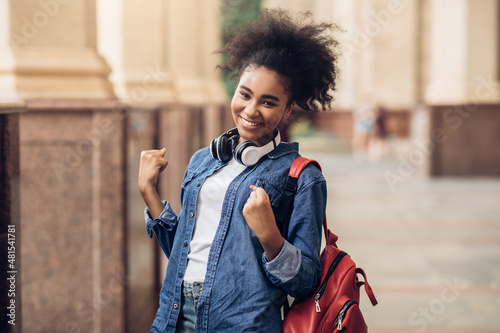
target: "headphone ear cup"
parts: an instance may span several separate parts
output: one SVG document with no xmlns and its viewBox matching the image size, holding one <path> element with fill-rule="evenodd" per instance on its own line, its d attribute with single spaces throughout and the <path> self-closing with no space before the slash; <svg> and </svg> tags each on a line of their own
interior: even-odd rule
<svg viewBox="0 0 500 333">
<path fill-rule="evenodd" d="M 217 149 L 217 142 L 219 138 L 214 138 L 216 139 L 212 139 L 210 145 L 210 152 L 213 158 L 215 159 L 219 159 Z"/>
<path fill-rule="evenodd" d="M 217 149 L 218 159 L 221 161 L 225 162 L 230 160 L 232 156 L 231 145 L 232 147 L 230 140 L 225 136 L 221 136 L 217 141 Z"/>
<path fill-rule="evenodd" d="M 212 140 L 210 144 L 210 151 L 213 158 L 223 162 L 227 162 L 232 158 L 233 154 L 232 150 L 234 139 L 233 137 L 239 133 L 236 127 L 232 129 L 221 135 L 217 138 Z"/>
<path fill-rule="evenodd" d="M 245 159 L 244 153 L 248 148 L 253 147 L 257 147 L 257 145 L 253 142 L 249 141 L 245 141 L 237 145 L 234 152 L 235 159 L 241 164 L 248 166 L 255 164 L 257 162 L 251 161 L 247 161 L 247 159 Z"/>
</svg>

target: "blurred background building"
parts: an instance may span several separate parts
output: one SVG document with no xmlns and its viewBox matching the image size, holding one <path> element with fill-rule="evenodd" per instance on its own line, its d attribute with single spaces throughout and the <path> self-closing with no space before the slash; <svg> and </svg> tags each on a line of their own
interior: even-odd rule
<svg viewBox="0 0 500 333">
<path fill-rule="evenodd" d="M 351 143 L 374 140 L 356 133 L 357 109 L 371 109 L 368 119 L 375 126 L 379 110 L 383 116 L 383 144 L 374 150 L 362 143 L 358 157 L 374 161 L 386 158 L 398 161 L 397 168 L 384 173 L 386 184 L 393 188 L 411 176 L 500 176 L 500 36 L 500 3 L 495 0 L 194 0 L 0 0 L 0 50 L 1 208 L 2 259 L 1 313 L 15 300 L 15 327 L 1 319 L 0 332 L 147 332 L 155 315 L 160 285 L 166 263 L 155 243 L 146 236 L 142 214 L 144 206 L 136 187 L 139 156 L 142 150 L 166 146 L 170 170 L 161 177 L 159 190 L 177 209 L 181 177 L 192 153 L 232 126 L 227 89 L 215 68 L 222 58 L 212 53 L 222 45 L 224 28 L 256 16 L 260 8 L 281 7 L 296 11 L 310 10 L 318 21 L 334 21 L 344 30 L 336 34 L 342 46 L 341 81 L 332 112 L 317 113 L 289 128 L 291 135 L 303 136 L 304 148 L 352 151 Z M 7 233 L 15 234 L 15 262 L 7 262 Z M 7 280 L 13 270 L 16 283 L 15 296 L 7 296 L 12 285 Z M 312 128 L 322 137 L 306 136 Z"/>
</svg>

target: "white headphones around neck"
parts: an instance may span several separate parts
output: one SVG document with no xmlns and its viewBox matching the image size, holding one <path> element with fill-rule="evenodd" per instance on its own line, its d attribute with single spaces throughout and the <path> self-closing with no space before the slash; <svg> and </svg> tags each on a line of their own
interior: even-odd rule
<svg viewBox="0 0 500 333">
<path fill-rule="evenodd" d="M 274 135 L 272 140 L 265 145 L 260 147 L 252 141 L 245 141 L 238 144 L 233 150 L 234 142 L 233 136 L 238 136 L 238 132 L 237 128 L 233 128 L 215 139 L 211 140 L 210 149 L 211 155 L 216 159 L 225 162 L 229 161 L 233 156 L 241 164 L 248 166 L 253 166 L 264 156 L 270 152 L 281 143 L 280 131 L 276 128 L 273 133 Z"/>
</svg>

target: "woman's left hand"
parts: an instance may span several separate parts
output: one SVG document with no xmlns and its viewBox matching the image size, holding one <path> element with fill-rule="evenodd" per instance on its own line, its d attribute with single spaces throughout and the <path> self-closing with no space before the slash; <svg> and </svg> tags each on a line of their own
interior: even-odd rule
<svg viewBox="0 0 500 333">
<path fill-rule="evenodd" d="M 250 187 L 252 191 L 243 209 L 243 214 L 249 226 L 256 235 L 263 247 L 267 255 L 270 260 L 274 259 L 280 252 L 284 241 L 277 226 L 268 195 L 263 188 L 252 185 Z"/>
</svg>

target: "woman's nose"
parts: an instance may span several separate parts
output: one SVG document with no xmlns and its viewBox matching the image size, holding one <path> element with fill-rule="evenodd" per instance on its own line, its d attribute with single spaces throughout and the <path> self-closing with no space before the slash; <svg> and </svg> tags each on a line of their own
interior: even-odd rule
<svg viewBox="0 0 500 333">
<path fill-rule="evenodd" d="M 256 117 L 258 114 L 259 113 L 257 104 L 255 102 L 251 101 L 245 107 L 244 111 L 245 115 L 249 117 L 250 118 Z"/>
</svg>

